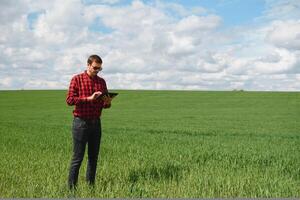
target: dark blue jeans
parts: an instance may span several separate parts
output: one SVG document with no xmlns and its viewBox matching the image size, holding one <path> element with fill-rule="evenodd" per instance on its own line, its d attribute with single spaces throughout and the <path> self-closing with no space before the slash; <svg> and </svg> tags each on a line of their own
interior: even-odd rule
<svg viewBox="0 0 300 200">
<path fill-rule="evenodd" d="M 89 120 L 82 119 L 78 117 L 74 117 L 72 129 L 73 141 L 73 154 L 70 167 L 68 183 L 71 189 L 76 187 L 78 179 L 79 170 L 84 156 L 86 145 L 88 146 L 88 159 L 86 175 L 86 180 L 90 185 L 94 185 L 97 165 L 98 156 L 100 147 L 101 135 L 101 119 Z"/>
</svg>

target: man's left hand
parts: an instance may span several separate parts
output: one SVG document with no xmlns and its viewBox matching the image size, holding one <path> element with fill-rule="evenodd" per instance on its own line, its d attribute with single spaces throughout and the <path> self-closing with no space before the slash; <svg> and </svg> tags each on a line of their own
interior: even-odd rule
<svg viewBox="0 0 300 200">
<path fill-rule="evenodd" d="M 106 96 L 103 98 L 104 104 L 109 105 L 111 104 L 112 98 L 107 96 Z"/>
</svg>

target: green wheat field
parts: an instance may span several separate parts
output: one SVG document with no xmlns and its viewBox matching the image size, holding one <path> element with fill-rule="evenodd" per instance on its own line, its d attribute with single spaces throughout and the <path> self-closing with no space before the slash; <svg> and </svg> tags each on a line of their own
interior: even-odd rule
<svg viewBox="0 0 300 200">
<path fill-rule="evenodd" d="M 148 197 L 159 198 L 176 197 L 189 198 L 230 197 L 300 197 L 300 92 L 263 92 L 229 91 L 224 92 L 210 91 L 134 91 L 118 90 L 119 94 L 114 100 L 111 109 L 104 110 L 102 116 L 103 134 L 95 188 L 91 188 L 85 183 L 86 156 L 80 170 L 78 190 L 72 194 L 67 188 L 68 171 L 72 152 L 71 124 L 73 107 L 67 106 L 65 102 L 66 91 L 0 91 L 0 198 L 34 197 L 57 198 L 75 197 L 132 198 Z"/>
</svg>

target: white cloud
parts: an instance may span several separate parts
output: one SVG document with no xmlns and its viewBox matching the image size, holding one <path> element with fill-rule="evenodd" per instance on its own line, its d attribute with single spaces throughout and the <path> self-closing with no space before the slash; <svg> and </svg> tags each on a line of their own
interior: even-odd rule
<svg viewBox="0 0 300 200">
<path fill-rule="evenodd" d="M 254 70 L 257 74 L 272 73 L 283 73 L 287 72 L 292 69 L 293 69 L 297 62 L 297 56 L 293 53 L 283 49 L 277 49 L 273 52 L 276 52 L 276 54 L 267 55 L 267 56 L 258 59 L 254 61 Z"/>
<path fill-rule="evenodd" d="M 26 1 L 18 0 L 14 1 L 0 1 L 0 6 L 1 10 L 0 15 L 0 24 L 3 25 L 7 25 L 13 22 L 14 22 L 23 16 L 28 8 L 29 7 Z"/>
<path fill-rule="evenodd" d="M 119 0 L 101 0 L 100 3 L 113 4 L 119 3 L 121 1 Z"/>
<path fill-rule="evenodd" d="M 41 14 L 37 20 L 34 26 L 34 32 L 35 36 L 39 43 L 43 43 L 48 46 L 57 45 L 75 45 L 79 43 L 87 41 L 87 25 L 88 23 L 83 16 L 83 11 L 84 7 L 79 0 L 75 1 L 68 0 L 61 4 L 61 1 L 56 1 L 51 8 L 47 9 L 45 13 Z"/>
<path fill-rule="evenodd" d="M 266 4 L 266 5 L 268 8 L 265 12 L 264 18 L 265 17 L 274 20 L 279 20 L 298 19 L 300 18 L 300 14 L 299 10 L 300 6 L 300 1 L 298 0 L 286 0 L 282 1 L 278 0 L 265 0 Z"/>
<path fill-rule="evenodd" d="M 81 1 L 65 1 L 62 5 L 61 1 L 35 1 L 27 0 L 14 4 L 3 1 L 0 5 L 3 11 L 0 15 L 0 51 L 4 53 L 0 54 L 0 89 L 27 88 L 67 88 L 70 78 L 75 74 L 84 71 L 88 55 L 96 53 L 102 57 L 104 62 L 103 75 L 110 88 L 137 89 L 194 89 L 225 90 L 238 89 L 261 90 L 300 90 L 299 78 L 300 70 L 300 23 L 298 14 L 291 14 L 296 12 L 297 1 L 289 0 L 282 4 L 275 1 L 267 0 L 268 10 L 262 18 L 264 22 L 252 27 L 240 27 L 225 30 L 221 28 L 222 18 L 201 7 L 187 8 L 183 5 L 161 1 L 144 2 L 137 0 L 125 5 L 121 4 L 119 0 L 101 0 L 96 5 L 91 1 L 85 4 Z M 35 20 L 29 21 L 31 12 L 37 13 Z M 281 13 L 282 19 L 276 12 Z"/>
<path fill-rule="evenodd" d="M 14 80 L 10 77 L 5 77 L 2 79 L 0 79 L 0 86 L 4 88 L 9 87 L 10 87 L 13 81 Z"/>
<path fill-rule="evenodd" d="M 148 27 L 153 28 L 153 26 L 160 26 L 165 23 L 166 20 L 169 20 L 167 16 L 163 12 L 140 1 L 133 1 L 131 4 L 123 7 L 113 7 L 105 5 L 93 5 L 86 7 L 85 12 L 86 18 L 90 20 L 101 16 L 101 20 L 105 26 L 118 31 L 122 32 L 122 34 L 137 34 L 143 29 Z"/>
<path fill-rule="evenodd" d="M 175 30 L 181 32 L 188 32 L 188 33 L 201 31 L 214 29 L 215 28 L 220 24 L 221 18 L 217 16 L 211 16 L 201 17 L 193 15 L 186 17 L 179 21 L 177 25 L 176 26 Z"/>
<path fill-rule="evenodd" d="M 27 81 L 26 81 L 23 88 L 40 89 L 57 89 L 61 88 L 62 85 L 59 82 L 55 81 L 49 81 L 41 79 L 31 79 Z"/>
<path fill-rule="evenodd" d="M 268 33 L 266 37 L 267 41 L 275 45 L 275 46 L 284 48 L 292 50 L 300 50 L 300 20 L 295 21 L 293 20 L 290 20 L 286 21 L 277 21 L 273 22 Z"/>
</svg>

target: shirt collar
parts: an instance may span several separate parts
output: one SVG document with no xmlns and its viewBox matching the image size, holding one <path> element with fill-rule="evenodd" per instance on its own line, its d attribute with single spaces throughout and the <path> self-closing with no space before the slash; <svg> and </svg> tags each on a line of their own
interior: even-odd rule
<svg viewBox="0 0 300 200">
<path fill-rule="evenodd" d="M 90 77 L 87 72 L 87 70 L 84 71 L 85 77 L 86 75 L 89 79 L 94 80 L 97 78 L 97 74 L 95 77 Z"/>
</svg>

